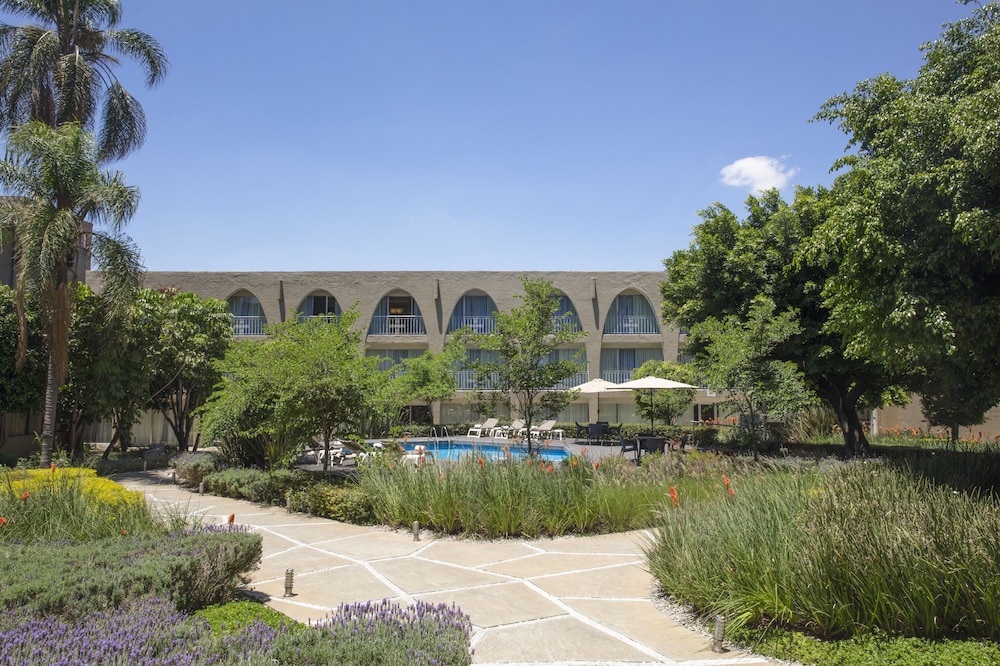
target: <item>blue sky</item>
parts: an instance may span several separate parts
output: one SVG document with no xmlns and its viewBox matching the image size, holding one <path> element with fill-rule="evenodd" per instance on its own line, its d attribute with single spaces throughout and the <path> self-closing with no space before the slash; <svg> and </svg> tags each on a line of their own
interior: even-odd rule
<svg viewBox="0 0 1000 666">
<path fill-rule="evenodd" d="M 922 61 L 919 45 L 940 35 L 941 24 L 966 16 L 972 9 L 947 0 L 769 0 L 711 2 L 704 0 L 450 0 L 169 0 L 125 0 L 123 26 L 146 30 L 163 44 L 172 65 L 162 86 L 145 90 L 136 71 L 124 66 L 118 74 L 147 111 L 148 137 L 140 153 L 116 165 L 142 193 L 142 202 L 129 227 L 149 270 L 662 270 L 662 259 L 688 246 L 698 211 L 718 201 L 742 213 L 745 197 L 758 186 L 778 185 L 788 197 L 795 185 L 830 184 L 830 166 L 843 152 L 847 139 L 835 126 L 809 121 L 825 100 L 882 71 L 912 78 Z"/>
</svg>

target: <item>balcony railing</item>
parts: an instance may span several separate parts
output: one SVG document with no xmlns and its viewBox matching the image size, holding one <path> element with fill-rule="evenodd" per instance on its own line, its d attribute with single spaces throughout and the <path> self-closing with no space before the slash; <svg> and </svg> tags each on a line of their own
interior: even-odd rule
<svg viewBox="0 0 1000 666">
<path fill-rule="evenodd" d="M 373 316 L 370 328 L 368 332 L 369 335 L 426 335 L 426 330 L 421 316 L 417 315 L 389 315 L 387 316 Z"/>
<path fill-rule="evenodd" d="M 605 334 L 621 334 L 625 335 L 646 334 L 659 334 L 659 329 L 656 320 L 650 317 L 643 315 L 621 315 L 615 318 L 607 320 L 605 327 Z"/>
<path fill-rule="evenodd" d="M 332 313 L 324 313 L 326 314 L 306 315 L 299 315 L 299 321 L 304 322 L 308 320 L 321 320 L 327 323 L 336 323 L 339 319 L 339 315 Z"/>
<path fill-rule="evenodd" d="M 561 390 L 566 390 L 574 388 L 579 385 L 588 382 L 588 371 L 585 369 L 580 372 L 558 383 L 554 388 Z"/>
<path fill-rule="evenodd" d="M 553 320 L 556 332 L 565 330 L 574 331 L 582 331 L 579 319 L 575 314 L 570 315 L 554 316 Z"/>
<path fill-rule="evenodd" d="M 491 390 L 495 385 L 495 381 L 487 381 L 479 384 L 476 380 L 476 372 L 469 370 L 454 372 L 458 386 L 458 390 L 470 391 L 479 389 L 484 390 Z"/>
<path fill-rule="evenodd" d="M 601 373 L 601 379 L 615 383 L 621 383 L 631 381 L 633 370 L 603 370 Z"/>
<path fill-rule="evenodd" d="M 262 336 L 264 333 L 265 317 L 261 316 L 240 316 L 232 315 L 233 325 L 233 333 L 234 337 Z"/>
<path fill-rule="evenodd" d="M 449 330 L 454 331 L 467 327 L 474 333 L 489 333 L 493 331 L 495 326 L 495 319 L 491 316 L 453 316 L 450 323 Z"/>
</svg>

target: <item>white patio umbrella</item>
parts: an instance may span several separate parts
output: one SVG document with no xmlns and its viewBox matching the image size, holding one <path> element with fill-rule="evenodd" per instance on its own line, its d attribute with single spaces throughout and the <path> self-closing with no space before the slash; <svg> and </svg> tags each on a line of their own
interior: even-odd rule
<svg viewBox="0 0 1000 666">
<path fill-rule="evenodd" d="M 598 394 L 598 410 L 599 408 L 600 394 L 609 391 L 619 389 L 619 385 L 601 378 L 596 378 L 575 387 L 583 395 L 594 394 Z"/>
<path fill-rule="evenodd" d="M 653 399 L 653 391 L 660 390 L 685 389 L 695 389 L 698 387 L 688 384 L 654 376 L 649 376 L 618 384 L 616 388 L 609 390 L 644 390 L 649 393 L 651 406 Z M 653 419 L 651 415 L 651 432 L 653 428 Z"/>
</svg>

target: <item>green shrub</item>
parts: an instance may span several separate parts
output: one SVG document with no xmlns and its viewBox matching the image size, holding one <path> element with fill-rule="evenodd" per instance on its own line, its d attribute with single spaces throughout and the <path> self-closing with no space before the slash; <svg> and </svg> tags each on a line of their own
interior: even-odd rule
<svg viewBox="0 0 1000 666">
<path fill-rule="evenodd" d="M 193 616 L 204 620 L 208 622 L 214 635 L 229 634 L 237 633 L 246 627 L 258 622 L 274 629 L 284 628 L 294 632 L 305 631 L 306 625 L 295 622 L 282 613 L 256 601 L 243 600 L 209 606 L 194 612 Z"/>
<path fill-rule="evenodd" d="M 374 523 L 375 517 L 372 502 L 362 489 L 354 485 L 335 485 L 327 483 L 317 483 L 289 493 L 290 506 L 292 510 L 306 512 L 312 515 L 350 523 L 364 525 Z"/>
<path fill-rule="evenodd" d="M 175 469 L 177 483 L 190 487 L 198 487 L 206 476 L 216 471 L 220 465 L 218 459 L 214 454 L 207 452 L 180 453 L 169 462 Z"/>
<path fill-rule="evenodd" d="M 155 537 L 133 537 L 128 535 L 82 543 L 8 544 L 0 561 L 0 578 L 6 582 L 0 589 L 0 608 L 28 607 L 33 613 L 78 617 L 95 610 L 115 608 L 127 599 L 155 596 L 170 599 L 179 610 L 194 610 L 231 599 L 242 580 L 241 575 L 256 568 L 261 556 L 261 536 L 236 528 L 207 529 Z"/>
</svg>

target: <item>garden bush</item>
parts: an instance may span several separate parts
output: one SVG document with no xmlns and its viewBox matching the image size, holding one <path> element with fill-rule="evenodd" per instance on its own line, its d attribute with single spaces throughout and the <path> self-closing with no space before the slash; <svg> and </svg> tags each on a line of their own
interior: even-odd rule
<svg viewBox="0 0 1000 666">
<path fill-rule="evenodd" d="M 175 470 L 177 484 L 193 487 L 199 486 L 205 477 L 219 469 L 220 465 L 219 459 L 211 452 L 189 452 L 180 454 L 171 459 L 170 464 Z"/>
<path fill-rule="evenodd" d="M 375 514 L 372 500 L 363 490 L 354 483 L 346 484 L 322 483 L 318 482 L 290 492 L 288 497 L 291 510 L 304 512 L 317 516 L 354 524 L 365 525 L 375 523 Z"/>
<path fill-rule="evenodd" d="M 0 560 L 0 578 L 6 582 L 0 589 L 0 608 L 25 607 L 35 615 L 57 614 L 69 617 L 80 617 L 90 611 L 113 609 L 128 599 L 155 596 L 171 600 L 179 610 L 192 610 L 230 600 L 243 582 L 242 574 L 256 568 L 261 556 L 261 537 L 236 525 L 191 530 L 158 536 L 138 537 L 122 534 L 115 538 L 95 540 L 83 543 L 63 542 L 8 543 Z"/>
</svg>

